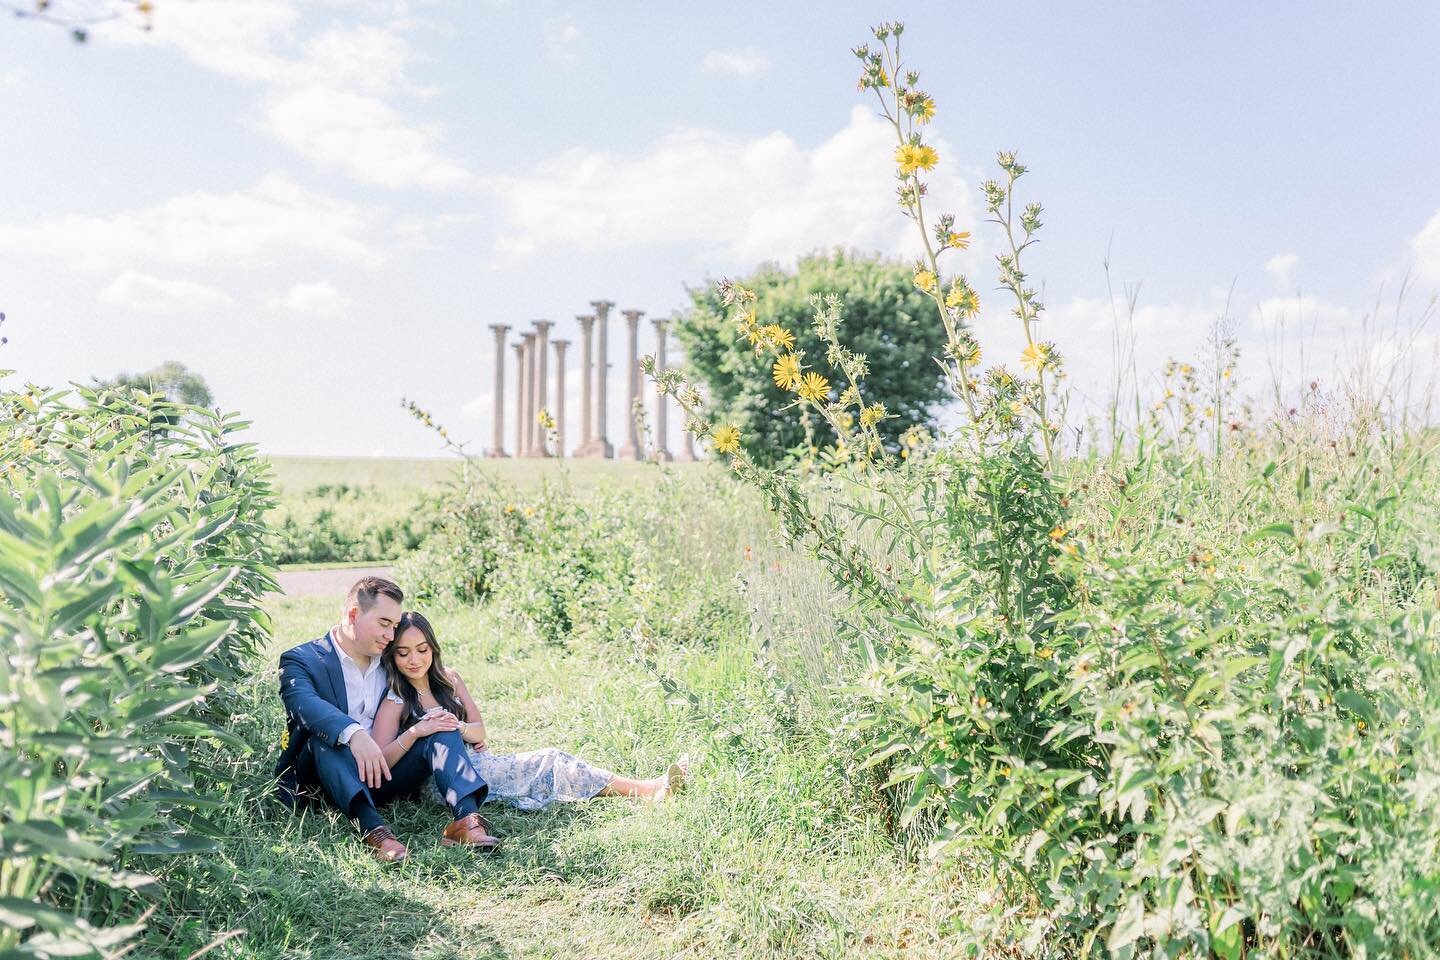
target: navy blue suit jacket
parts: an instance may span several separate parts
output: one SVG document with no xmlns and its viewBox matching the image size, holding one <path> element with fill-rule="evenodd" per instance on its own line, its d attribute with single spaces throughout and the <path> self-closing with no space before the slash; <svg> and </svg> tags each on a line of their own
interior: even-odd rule
<svg viewBox="0 0 1440 960">
<path fill-rule="evenodd" d="M 297 805 L 297 768 L 309 739 L 313 736 L 332 746 L 339 746 L 338 737 L 355 721 L 348 713 L 348 698 L 336 643 L 328 632 L 324 637 L 302 644 L 283 653 L 280 658 L 280 677 L 281 697 L 285 708 L 287 729 L 281 755 L 275 768 L 278 798 L 292 806 Z"/>
</svg>

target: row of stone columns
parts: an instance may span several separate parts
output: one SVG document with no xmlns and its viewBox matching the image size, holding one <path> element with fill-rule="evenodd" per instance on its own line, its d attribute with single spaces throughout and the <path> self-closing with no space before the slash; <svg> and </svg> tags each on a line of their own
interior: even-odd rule
<svg viewBox="0 0 1440 960">
<path fill-rule="evenodd" d="M 516 381 L 513 392 L 516 412 L 514 440 L 515 456 L 529 457 L 566 456 L 565 381 L 567 340 L 550 341 L 551 320 L 533 320 L 534 330 L 521 333 L 514 344 Z M 607 436 L 608 324 L 612 301 L 594 301 L 592 314 L 577 317 L 583 338 L 581 358 L 581 442 L 574 452 L 575 457 L 610 458 L 617 455 Z M 634 411 L 643 388 L 637 337 L 643 310 L 624 310 L 628 335 L 626 347 L 627 375 L 626 436 L 617 458 L 636 461 L 645 458 Z M 490 324 L 495 336 L 495 364 L 490 457 L 508 457 L 503 438 L 505 397 L 504 357 L 510 325 Z M 669 397 L 658 395 L 655 402 L 653 456 L 657 460 L 687 462 L 696 460 L 692 438 L 685 431 L 679 455 L 672 456 L 667 445 Z M 656 371 L 665 371 L 668 320 L 656 318 L 651 321 L 656 333 Z M 538 421 L 541 409 L 548 409 L 555 422 L 557 449 L 549 449 L 549 431 Z M 554 404 L 545 403 L 550 388 L 548 354 L 552 346 L 555 352 Z"/>
</svg>

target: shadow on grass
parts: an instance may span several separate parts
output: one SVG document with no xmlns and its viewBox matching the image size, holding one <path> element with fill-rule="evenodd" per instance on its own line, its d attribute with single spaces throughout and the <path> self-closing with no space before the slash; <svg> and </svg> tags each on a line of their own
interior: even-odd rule
<svg viewBox="0 0 1440 960">
<path fill-rule="evenodd" d="M 217 853 L 193 856 L 175 865 L 164 883 L 165 894 L 135 955 L 186 958 L 235 930 L 244 931 L 215 945 L 206 958 L 355 958 L 361 960 L 404 957 L 425 960 L 503 960 L 509 955 L 474 910 L 466 909 L 471 899 L 448 882 L 460 871 L 489 871 L 482 855 L 440 846 L 440 832 L 447 818 L 443 811 L 403 801 L 389 809 L 398 832 L 410 842 L 411 860 L 386 866 L 374 862 L 351 823 L 333 811 L 316 807 L 294 814 L 273 800 L 253 796 L 231 808 L 231 831 Z M 411 837 L 397 827 L 400 822 L 420 823 Z"/>
</svg>

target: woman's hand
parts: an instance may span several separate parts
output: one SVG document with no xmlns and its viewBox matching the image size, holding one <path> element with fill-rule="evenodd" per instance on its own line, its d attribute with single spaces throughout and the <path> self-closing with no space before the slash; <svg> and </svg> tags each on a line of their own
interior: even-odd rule
<svg viewBox="0 0 1440 960">
<path fill-rule="evenodd" d="M 410 728 L 417 738 L 429 736 L 435 733 L 458 730 L 462 729 L 462 722 L 453 714 L 440 708 L 435 708 L 429 712 L 419 721 Z"/>
</svg>

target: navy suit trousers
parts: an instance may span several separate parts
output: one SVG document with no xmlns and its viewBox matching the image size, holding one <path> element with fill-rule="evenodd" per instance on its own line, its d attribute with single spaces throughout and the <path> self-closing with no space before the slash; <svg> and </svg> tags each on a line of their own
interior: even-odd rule
<svg viewBox="0 0 1440 960">
<path fill-rule="evenodd" d="M 305 747 L 313 756 L 313 767 L 302 758 L 297 764 L 297 773 L 302 783 L 314 775 L 332 803 L 344 813 L 348 814 L 355 797 L 363 794 L 377 808 L 395 799 L 417 795 L 428 777 L 433 775 L 442 795 L 453 812 L 464 797 L 474 795 L 477 806 L 484 801 L 488 786 L 470 762 L 462 736 L 458 731 L 446 731 L 421 738 L 390 768 L 391 778 L 372 790 L 363 783 L 357 771 L 355 759 L 348 745 L 333 747 L 316 737 L 311 737 Z"/>
</svg>

